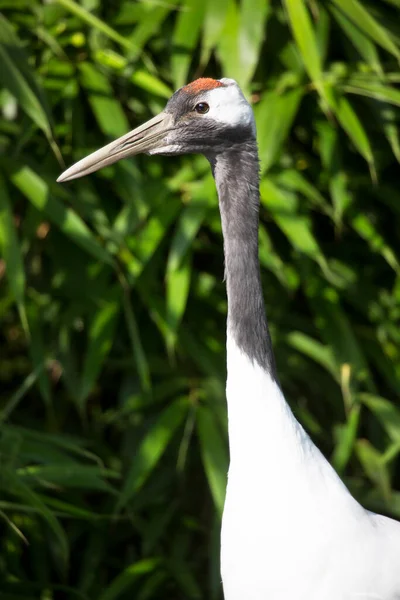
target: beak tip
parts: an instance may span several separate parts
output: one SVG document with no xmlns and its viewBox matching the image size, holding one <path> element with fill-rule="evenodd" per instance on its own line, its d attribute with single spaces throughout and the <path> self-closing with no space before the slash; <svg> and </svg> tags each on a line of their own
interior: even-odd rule
<svg viewBox="0 0 400 600">
<path fill-rule="evenodd" d="M 70 169 L 67 169 L 67 170 L 60 174 L 56 181 L 58 183 L 63 183 L 70 180 L 74 178 L 73 175 L 72 175 L 69 173 Z"/>
</svg>

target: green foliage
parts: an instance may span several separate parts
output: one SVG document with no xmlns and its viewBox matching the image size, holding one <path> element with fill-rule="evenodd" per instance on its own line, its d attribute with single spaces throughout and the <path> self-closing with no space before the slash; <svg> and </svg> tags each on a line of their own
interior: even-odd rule
<svg viewBox="0 0 400 600">
<path fill-rule="evenodd" d="M 254 103 L 260 148 L 262 209 L 260 233 L 262 277 L 281 382 L 294 411 L 364 505 L 400 517 L 400 407 L 400 272 L 399 111 L 400 3 L 396 0 L 178 0 L 174 3 L 155 0 L 51 0 L 0 0 L 0 322 L 0 547 L 1 596 L 8 599 L 221 599 L 218 534 L 227 467 L 226 418 L 224 394 L 226 300 L 223 279 L 222 239 L 215 189 L 207 162 L 201 157 L 136 157 L 64 186 L 55 183 L 58 174 L 68 165 L 155 114 L 176 87 L 200 75 L 236 77 Z"/>
</svg>

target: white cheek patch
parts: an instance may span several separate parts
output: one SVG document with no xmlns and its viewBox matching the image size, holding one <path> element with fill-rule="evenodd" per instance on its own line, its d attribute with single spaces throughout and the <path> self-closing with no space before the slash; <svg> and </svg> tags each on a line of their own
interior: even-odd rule
<svg viewBox="0 0 400 600">
<path fill-rule="evenodd" d="M 205 101 L 209 104 L 210 109 L 206 116 L 218 122 L 233 126 L 250 126 L 255 136 L 256 134 L 256 129 L 253 111 L 250 105 L 245 98 L 237 83 L 231 79 L 220 79 L 224 86 L 215 88 L 206 92 L 204 96 Z"/>
</svg>

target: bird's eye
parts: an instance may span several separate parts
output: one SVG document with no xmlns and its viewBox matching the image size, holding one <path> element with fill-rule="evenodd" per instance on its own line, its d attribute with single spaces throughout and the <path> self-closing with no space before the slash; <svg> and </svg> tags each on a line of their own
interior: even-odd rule
<svg viewBox="0 0 400 600">
<path fill-rule="evenodd" d="M 205 114 L 209 111 L 209 107 L 210 108 L 208 104 L 204 102 L 199 102 L 195 107 L 195 111 L 199 114 Z"/>
</svg>

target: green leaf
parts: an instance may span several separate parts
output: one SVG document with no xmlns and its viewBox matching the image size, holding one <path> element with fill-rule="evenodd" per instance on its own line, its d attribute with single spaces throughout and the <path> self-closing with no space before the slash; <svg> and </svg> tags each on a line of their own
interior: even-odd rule
<svg viewBox="0 0 400 600">
<path fill-rule="evenodd" d="M 287 11 L 291 28 L 297 45 L 303 60 L 305 67 L 317 90 L 325 97 L 325 93 L 322 84 L 322 62 L 317 41 L 310 17 L 309 13 L 303 0 L 285 0 L 285 4 Z"/>
<path fill-rule="evenodd" d="M 70 464 L 44 465 L 37 465 L 20 468 L 16 471 L 20 480 L 32 487 L 39 484 L 44 487 L 51 485 L 64 488 L 73 489 L 80 489 L 89 491 L 100 490 L 116 494 L 116 492 L 106 480 L 107 477 L 117 478 L 118 474 L 112 471 L 97 466 L 81 465 L 71 462 Z"/>
<path fill-rule="evenodd" d="M 348 178 L 342 164 L 342 160 L 339 147 L 338 131 L 328 122 L 318 123 L 318 129 L 320 152 L 323 165 L 327 172 L 328 182 L 332 203 L 334 208 L 333 217 L 336 225 L 341 226 L 345 212 L 352 203 L 352 198 L 348 186 Z"/>
<path fill-rule="evenodd" d="M 384 462 L 383 457 L 372 445 L 368 440 L 358 440 L 356 446 L 357 455 L 369 479 L 376 485 L 382 496 L 387 502 L 390 502 L 391 494 L 391 488 L 389 472 Z"/>
<path fill-rule="evenodd" d="M 219 2 L 215 2 L 215 0 L 206 0 L 206 9 L 202 28 L 203 36 L 202 52 L 200 61 L 202 65 L 205 65 L 209 59 L 211 53 L 220 39 L 221 33 L 224 28 L 231 0 L 220 0 Z"/>
<path fill-rule="evenodd" d="M 175 8 L 172 4 L 166 6 L 162 5 L 158 5 L 152 2 L 148 3 L 141 3 L 141 7 L 144 11 L 137 23 L 128 39 L 134 46 L 137 50 L 132 54 L 132 58 L 137 59 L 140 55 L 145 45 L 150 38 L 157 35 L 162 27 L 162 23 L 169 13 Z M 123 21 L 120 15 L 119 19 L 117 16 L 117 22 Z M 136 8 L 132 5 L 128 8 L 130 9 Z"/>
<path fill-rule="evenodd" d="M 12 27 L 0 13 L 0 61 L 2 66 L 0 70 L 0 83 L 12 93 L 20 104 L 23 109 L 36 124 L 46 135 L 50 140 L 52 137 L 51 118 L 48 106 L 42 91 L 35 80 L 35 75 L 28 63 L 27 57 Z"/>
<path fill-rule="evenodd" d="M 344 33 L 349 38 L 351 42 L 360 54 L 362 56 L 375 72 L 382 76 L 383 73 L 377 50 L 374 44 L 365 33 L 361 31 L 357 24 L 353 23 L 338 9 L 332 4 L 330 10 Z"/>
<path fill-rule="evenodd" d="M 72 0 L 56 0 L 57 3 L 84 22 L 119 44 L 126 49 L 135 52 L 136 48 L 130 40 L 121 35 L 106 23 Z"/>
<path fill-rule="evenodd" d="M 52 394 L 48 373 L 46 372 L 47 360 L 43 337 L 43 325 L 39 307 L 31 302 L 28 306 L 27 312 L 30 334 L 30 354 L 32 358 L 34 369 L 38 374 L 38 383 L 41 394 L 46 405 L 52 411 Z M 54 416 L 51 411 L 50 416 Z"/>
<path fill-rule="evenodd" d="M 141 70 L 135 70 L 131 77 L 131 81 L 138 87 L 155 95 L 167 99 L 171 98 L 172 92 L 170 87 L 168 86 L 160 79 L 147 71 Z"/>
<path fill-rule="evenodd" d="M 219 515 L 222 516 L 225 497 L 228 467 L 228 457 L 225 439 L 222 434 L 217 424 L 215 417 L 209 407 L 204 406 L 200 406 L 197 411 L 196 420 L 203 464 L 214 501 L 214 503 Z"/>
<path fill-rule="evenodd" d="M 114 98 L 114 94 L 108 79 L 97 69 L 87 61 L 79 65 L 80 77 L 81 84 L 87 93 L 89 102 L 101 130 L 106 136 L 116 138 L 128 132 L 130 128 L 128 121 L 118 101 Z M 109 118 L 112 113 L 112 119 Z"/>
<path fill-rule="evenodd" d="M 64 571 L 67 567 L 69 556 L 69 551 L 68 540 L 65 533 L 58 520 L 54 515 L 52 511 L 48 509 L 40 496 L 27 485 L 15 474 L 10 469 L 3 470 L 2 477 L 8 488 L 15 495 L 22 498 L 24 502 L 28 504 L 37 510 L 52 532 L 57 542 L 57 550 L 58 558 Z"/>
<path fill-rule="evenodd" d="M 24 305 L 25 283 L 26 283 L 21 250 L 14 222 L 14 218 L 6 182 L 0 172 L 0 248 L 6 264 L 9 285 L 14 298 L 19 306 L 22 310 Z"/>
<path fill-rule="evenodd" d="M 115 328 L 119 311 L 119 299 L 113 299 L 105 302 L 94 315 L 90 324 L 88 331 L 88 345 L 84 360 L 80 391 L 78 401 L 81 409 L 83 412 L 87 398 L 95 384 L 101 371 L 102 366 L 112 346 Z"/>
<path fill-rule="evenodd" d="M 368 10 L 357 0 L 332 0 L 338 7 L 354 24 L 379 45 L 395 56 L 398 59 L 400 59 L 400 52 L 391 38 L 387 29 L 381 26 Z"/>
<path fill-rule="evenodd" d="M 359 395 L 360 400 L 366 405 L 379 421 L 389 437 L 393 442 L 400 443 L 400 410 L 391 402 L 379 396 L 364 393 Z"/>
<path fill-rule="evenodd" d="M 166 197 L 164 192 L 162 200 L 153 211 L 145 225 L 141 228 L 140 232 L 131 239 L 129 244 L 133 254 L 127 257 L 127 266 L 130 282 L 135 282 L 153 257 L 161 242 L 167 237 L 170 224 L 176 217 L 181 207 L 179 201 L 172 197 Z"/>
<path fill-rule="evenodd" d="M 387 245 L 383 236 L 379 233 L 371 220 L 364 214 L 360 213 L 352 219 L 352 225 L 361 237 L 366 240 L 372 252 L 377 252 L 382 255 L 387 262 L 393 269 L 395 272 L 400 274 L 400 267 L 394 251 Z"/>
<path fill-rule="evenodd" d="M 317 188 L 298 171 L 293 169 L 285 169 L 278 174 L 274 179 L 276 183 L 290 191 L 298 192 L 308 199 L 313 207 L 329 215 L 332 213 L 327 202 Z"/>
<path fill-rule="evenodd" d="M 349 77 L 341 86 L 343 90 L 348 93 L 369 97 L 380 102 L 385 102 L 396 106 L 400 106 L 400 91 L 388 85 L 383 85 L 381 82 L 372 80 L 370 81 L 360 81 L 359 79 Z"/>
<path fill-rule="evenodd" d="M 47 215 L 51 222 L 55 224 L 63 233 L 79 246 L 85 250 L 95 258 L 109 265 L 113 265 L 113 259 L 97 240 L 82 219 L 72 210 L 66 207 L 50 192 L 49 187 L 43 179 L 28 166 L 18 167 L 9 177 L 13 183 L 28 199 L 37 209 Z"/>
<path fill-rule="evenodd" d="M 186 399 L 178 399 L 160 413 L 158 417 L 143 439 L 136 454 L 133 459 L 117 504 L 116 510 L 120 511 L 133 497 L 142 487 L 152 472 L 158 464 L 162 456 L 165 452 L 173 436 L 183 422 L 188 409 Z"/>
<path fill-rule="evenodd" d="M 265 36 L 267 18 L 270 11 L 270 0 L 242 0 L 240 4 L 239 47 L 239 55 L 241 62 L 242 71 L 244 75 L 240 83 L 246 88 L 251 80 L 260 57 L 260 52 Z"/>
<path fill-rule="evenodd" d="M 140 332 L 132 305 L 130 301 L 129 292 L 126 282 L 123 282 L 123 302 L 125 319 L 130 342 L 131 343 L 133 359 L 136 365 L 143 391 L 150 392 L 152 386 L 151 384 L 150 367 L 144 351 L 141 339 Z"/>
<path fill-rule="evenodd" d="M 335 114 L 343 128 L 349 136 L 359 152 L 365 159 L 369 163 L 373 177 L 376 178 L 375 173 L 374 159 L 371 146 L 365 130 L 358 116 L 347 99 L 342 96 L 335 101 L 334 106 Z"/>
<path fill-rule="evenodd" d="M 226 11 L 226 17 L 223 30 L 222 31 L 216 49 L 216 53 L 223 69 L 223 73 L 236 80 L 242 86 L 247 78 L 247 73 L 243 72 L 238 40 L 240 33 L 240 13 L 237 3 L 233 0 L 229 0 L 228 8 Z"/>
<path fill-rule="evenodd" d="M 172 42 L 176 50 L 172 56 L 172 71 L 175 87 L 179 88 L 187 82 L 189 71 L 194 49 L 200 37 L 200 30 L 204 15 L 206 4 L 204 0 L 186 0 L 182 9 L 178 14 L 172 38 Z"/>
<path fill-rule="evenodd" d="M 159 558 L 147 558 L 136 562 L 125 569 L 115 577 L 99 597 L 98 600 L 112 600 L 117 599 L 137 581 L 143 577 L 150 574 L 158 570 L 162 562 Z"/>
<path fill-rule="evenodd" d="M 360 415 L 361 413 L 360 406 L 357 402 L 351 408 L 347 417 L 347 423 L 338 427 L 338 440 L 336 444 L 332 458 L 332 463 L 335 469 L 341 474 L 347 465 L 352 455 L 357 438 L 358 429 L 360 420 Z"/>
<path fill-rule="evenodd" d="M 254 110 L 257 126 L 260 161 L 262 174 L 269 170 L 277 160 L 288 135 L 299 108 L 303 93 L 302 89 L 297 88 L 280 92 L 278 89 L 267 91 L 263 94 L 261 101 L 256 105 Z"/>
<path fill-rule="evenodd" d="M 271 213 L 277 224 L 285 234 L 294 248 L 314 258 L 320 257 L 321 253 L 317 242 L 311 230 L 311 223 L 307 218 L 298 214 L 297 209 L 297 199 L 293 193 L 279 189 L 269 178 L 264 178 L 261 183 L 260 187 L 261 195 L 261 201 Z"/>
<path fill-rule="evenodd" d="M 191 264 L 190 257 L 188 254 L 185 259 L 175 268 L 171 268 L 167 271 L 166 286 L 166 323 L 168 324 L 167 339 L 166 339 L 169 352 L 172 353 L 177 340 L 178 329 L 184 314 L 188 300 L 191 276 Z"/>
<path fill-rule="evenodd" d="M 325 369 L 339 382 L 339 373 L 333 356 L 331 347 L 322 344 L 318 341 L 305 334 L 300 331 L 293 331 L 288 334 L 287 339 L 288 344 L 314 361 Z"/>
<path fill-rule="evenodd" d="M 206 216 L 208 208 L 208 204 L 203 201 L 191 201 L 180 213 L 171 243 L 168 260 L 167 272 L 173 271 L 179 268 L 185 256 L 193 242 Z M 209 194 L 214 184 L 212 178 L 207 178 L 207 184 L 201 187 L 201 193 Z"/>
<path fill-rule="evenodd" d="M 336 372 L 342 375 L 343 367 L 347 365 L 349 373 L 349 391 L 354 391 L 361 385 L 365 385 L 372 389 L 373 385 L 362 346 L 360 345 L 349 320 L 341 305 L 339 296 L 336 290 L 325 285 L 315 278 L 308 276 L 307 281 L 306 292 L 316 317 L 316 325 L 325 343 L 330 347 L 336 362 Z"/>
</svg>

